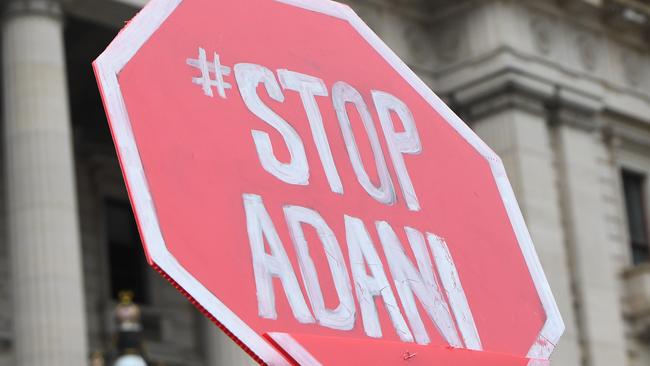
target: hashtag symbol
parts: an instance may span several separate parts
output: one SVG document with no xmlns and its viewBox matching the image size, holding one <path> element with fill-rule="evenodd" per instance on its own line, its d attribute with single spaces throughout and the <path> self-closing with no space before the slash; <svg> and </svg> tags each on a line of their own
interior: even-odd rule
<svg viewBox="0 0 650 366">
<path fill-rule="evenodd" d="M 213 97 L 213 87 L 216 88 L 217 92 L 221 98 L 226 98 L 225 90 L 232 88 L 231 84 L 224 81 L 224 76 L 228 76 L 231 72 L 231 68 L 221 64 L 219 55 L 215 52 L 214 55 L 214 59 L 212 62 L 208 62 L 205 49 L 199 47 L 199 54 L 198 59 L 187 58 L 186 63 L 190 66 L 201 71 L 201 76 L 192 78 L 192 83 L 202 86 L 203 91 L 206 96 Z M 211 78 L 214 73 L 214 79 Z"/>
</svg>

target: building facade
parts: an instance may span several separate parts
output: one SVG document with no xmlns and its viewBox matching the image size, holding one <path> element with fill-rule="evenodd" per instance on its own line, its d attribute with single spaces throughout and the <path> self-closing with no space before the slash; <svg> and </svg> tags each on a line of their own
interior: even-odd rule
<svg viewBox="0 0 650 366">
<path fill-rule="evenodd" d="M 502 157 L 566 324 L 566 332 L 552 359 L 557 366 L 650 366 L 650 85 L 650 0 L 348 0 L 364 20 Z M 143 311 L 147 353 L 153 365 L 186 366 L 244 365 L 253 363 L 146 264 L 90 65 L 123 25 L 146 1 L 142 0 L 5 0 L 1 1 L 2 159 L 0 239 L 0 365 L 89 366 L 91 355 L 108 354 L 114 343 L 112 313 L 120 290 L 131 289 Z"/>
</svg>

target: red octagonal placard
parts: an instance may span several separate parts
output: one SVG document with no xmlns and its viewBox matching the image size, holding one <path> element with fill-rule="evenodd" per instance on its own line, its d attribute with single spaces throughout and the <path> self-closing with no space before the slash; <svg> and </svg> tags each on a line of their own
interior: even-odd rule
<svg viewBox="0 0 650 366">
<path fill-rule="evenodd" d="M 565 329 L 500 160 L 347 6 L 325 0 L 153 0 L 126 27 L 94 64 L 118 154 L 149 262 L 175 284 L 259 362 L 273 365 L 298 364 L 399 364 L 405 360 L 417 365 L 435 362 L 462 365 L 512 365 L 543 364 Z"/>
</svg>

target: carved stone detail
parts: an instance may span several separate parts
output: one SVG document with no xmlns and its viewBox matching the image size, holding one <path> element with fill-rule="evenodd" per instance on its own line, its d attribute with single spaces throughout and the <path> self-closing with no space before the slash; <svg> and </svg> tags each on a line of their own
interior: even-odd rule
<svg viewBox="0 0 650 366">
<path fill-rule="evenodd" d="M 547 55 L 551 53 L 552 47 L 552 31 L 550 22 L 546 19 L 541 17 L 533 17 L 530 22 L 530 28 L 533 41 L 537 51 L 543 55 Z"/>
<path fill-rule="evenodd" d="M 459 59 L 461 52 L 461 46 L 462 42 L 460 28 L 457 24 L 446 24 L 436 28 L 433 33 L 433 39 L 437 56 L 440 61 L 447 63 L 453 62 Z"/>
<path fill-rule="evenodd" d="M 621 63 L 624 80 L 628 85 L 634 87 L 638 87 L 642 84 L 644 76 L 644 65 L 643 58 L 639 52 L 634 50 L 624 50 L 621 54 Z"/>
<path fill-rule="evenodd" d="M 576 39 L 576 48 L 581 66 L 587 71 L 594 72 L 598 64 L 598 60 L 596 46 L 597 48 L 596 42 L 593 36 L 587 33 L 579 33 Z"/>
<path fill-rule="evenodd" d="M 404 36 L 409 45 L 414 62 L 424 67 L 432 67 L 433 65 L 431 46 L 432 41 L 431 38 L 432 31 L 429 25 L 421 23 L 412 23 L 404 29 Z"/>
</svg>

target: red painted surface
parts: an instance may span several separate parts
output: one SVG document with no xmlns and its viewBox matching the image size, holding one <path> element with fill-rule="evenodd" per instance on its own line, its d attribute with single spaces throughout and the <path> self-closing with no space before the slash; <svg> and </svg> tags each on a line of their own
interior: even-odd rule
<svg viewBox="0 0 650 366">
<path fill-rule="evenodd" d="M 361 340 L 341 337 L 327 337 L 293 334 L 292 337 L 311 352 L 323 365 L 351 366 L 368 365 L 388 365 L 421 366 L 443 365 L 464 366 L 528 366 L 531 361 L 527 359 L 508 355 L 483 351 L 474 351 L 444 347 L 412 345 L 406 345 L 400 342 L 380 341 L 369 342 Z M 548 361 L 535 361 L 537 366 L 549 366 Z M 298 364 L 295 360 L 291 359 L 294 363 Z"/>
<path fill-rule="evenodd" d="M 288 204 L 316 209 L 333 230 L 347 261 L 343 215 L 361 218 L 368 229 L 390 281 L 390 273 L 373 223 L 380 219 L 390 223 L 413 260 L 403 228 L 407 226 L 444 237 L 455 263 L 485 351 L 512 355 L 513 359 L 502 364 L 487 352 L 480 365 L 525 365 L 523 358 L 538 335 L 546 318 L 487 162 L 422 99 L 346 21 L 269 0 L 226 1 L 185 0 L 118 75 L 118 79 L 166 245 L 180 264 L 260 335 L 270 332 L 301 334 L 300 341 L 326 364 L 345 365 L 331 346 L 319 346 L 323 339 L 347 350 L 345 357 L 356 364 L 387 364 L 383 349 L 399 358 L 401 350 L 416 350 L 420 355 L 407 362 L 416 366 L 428 360 L 451 365 L 478 365 L 479 353 L 445 349 L 446 343 L 420 306 L 420 313 L 432 342 L 428 347 L 400 342 L 381 303 L 377 302 L 384 337 L 378 341 L 364 335 L 358 302 L 356 326 L 348 332 L 295 321 L 279 282 L 274 280 L 278 318 L 274 320 L 258 317 L 256 293 L 242 194 L 261 195 L 304 292 L 301 274 L 282 210 Z M 225 65 L 248 62 L 262 65 L 271 70 L 286 69 L 322 78 L 329 90 L 336 81 L 344 81 L 359 90 L 370 108 L 397 194 L 397 203 L 389 206 L 376 201 L 365 192 L 354 175 L 330 97 L 317 97 L 333 156 L 345 191 L 343 196 L 330 191 L 298 93 L 283 89 L 284 102 L 273 101 L 261 87 L 257 89 L 264 102 L 294 127 L 303 141 L 310 166 L 309 185 L 289 185 L 262 169 L 251 135 L 251 129 L 269 132 L 277 158 L 288 162 L 290 156 L 280 135 L 248 110 L 240 97 L 234 75 L 224 77 L 233 87 L 226 91 L 226 98 L 206 97 L 201 88 L 190 81 L 200 72 L 186 64 L 186 58 L 196 58 L 198 46 L 206 49 L 209 60 L 216 51 Z M 406 207 L 370 95 L 371 90 L 387 91 L 406 103 L 415 118 L 422 145 L 421 155 L 403 155 L 422 210 L 415 212 Z M 325 254 L 314 231 L 304 227 L 328 307 L 338 304 Z M 361 155 L 374 183 L 378 181 L 370 147 L 357 114 L 348 109 Z"/>
</svg>

